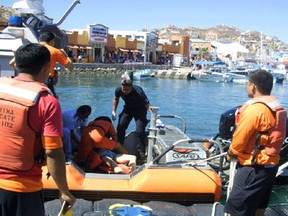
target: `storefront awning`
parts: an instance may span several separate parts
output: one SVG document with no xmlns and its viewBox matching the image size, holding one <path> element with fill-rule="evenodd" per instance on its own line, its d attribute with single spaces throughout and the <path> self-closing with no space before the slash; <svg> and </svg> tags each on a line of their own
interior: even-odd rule
<svg viewBox="0 0 288 216">
<path fill-rule="evenodd" d="M 135 49 L 129 49 L 119 48 L 120 51 L 125 52 L 130 52 L 139 53 L 142 51 Z"/>
<path fill-rule="evenodd" d="M 66 47 L 74 49 L 78 49 L 79 47 L 75 45 L 71 46 L 73 45 L 69 45 Z"/>
<path fill-rule="evenodd" d="M 140 53 L 142 51 L 138 50 L 129 50 L 132 52 L 136 53 Z"/>
<path fill-rule="evenodd" d="M 120 51 L 125 52 L 129 52 L 129 50 L 128 49 L 120 48 L 119 49 Z"/>
</svg>

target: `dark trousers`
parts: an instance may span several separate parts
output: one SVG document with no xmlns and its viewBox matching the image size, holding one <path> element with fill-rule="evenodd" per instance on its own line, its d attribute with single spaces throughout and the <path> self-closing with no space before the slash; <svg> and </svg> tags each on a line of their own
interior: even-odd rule
<svg viewBox="0 0 288 216">
<path fill-rule="evenodd" d="M 233 185 L 232 190 L 227 201 L 225 205 L 225 212 L 229 213 L 236 216 L 254 216 L 257 209 L 265 209 L 268 205 L 274 181 L 278 169 L 278 165 L 272 168 L 266 168 L 263 166 L 238 166 Z"/>
<path fill-rule="evenodd" d="M 43 216 L 45 215 L 44 204 L 42 193 L 42 191 L 33 192 L 27 193 L 22 193 L 9 191 L 1 189 L 0 190 L 0 216 Z"/>
<path fill-rule="evenodd" d="M 136 132 L 138 139 L 139 137 L 137 144 L 137 150 L 139 154 L 140 158 L 145 156 L 146 147 L 145 136 L 145 128 L 148 122 L 146 117 L 147 113 L 147 109 L 137 110 L 132 110 L 124 108 L 122 112 L 120 114 L 117 128 L 118 140 L 123 146 L 127 127 L 128 129 L 129 124 L 133 118 L 135 119 L 136 127 Z"/>
</svg>

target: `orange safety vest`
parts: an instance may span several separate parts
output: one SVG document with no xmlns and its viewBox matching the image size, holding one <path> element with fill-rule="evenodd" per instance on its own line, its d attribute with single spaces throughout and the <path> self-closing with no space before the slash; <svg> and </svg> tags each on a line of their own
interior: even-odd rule
<svg viewBox="0 0 288 216">
<path fill-rule="evenodd" d="M 0 167 L 13 170 L 24 171 L 30 170 L 33 166 L 36 160 L 42 160 L 41 151 L 43 152 L 40 133 L 35 131 L 30 127 L 28 119 L 29 119 L 29 108 L 35 105 L 40 96 L 41 92 L 48 91 L 50 90 L 43 84 L 32 82 L 27 83 L 27 82 L 16 80 L 12 78 L 5 77 L 0 79 L 0 135 L 1 139 L 0 156 Z"/>
<path fill-rule="evenodd" d="M 246 108 L 250 105 L 257 103 L 262 103 L 266 105 L 270 109 L 273 114 L 275 118 L 275 124 L 267 131 L 259 131 L 256 137 L 256 140 L 251 139 L 248 144 L 248 148 L 246 149 L 245 153 L 251 154 L 253 155 L 251 163 L 255 165 L 255 160 L 256 156 L 260 150 L 265 150 L 266 155 L 274 157 L 278 156 L 281 150 L 282 145 L 284 140 L 286 136 L 286 124 L 287 112 L 277 99 L 273 96 L 264 96 L 262 97 L 258 97 L 250 100 L 245 103 L 239 110 L 236 115 L 235 121 L 237 126 L 240 120 L 241 115 Z"/>
</svg>

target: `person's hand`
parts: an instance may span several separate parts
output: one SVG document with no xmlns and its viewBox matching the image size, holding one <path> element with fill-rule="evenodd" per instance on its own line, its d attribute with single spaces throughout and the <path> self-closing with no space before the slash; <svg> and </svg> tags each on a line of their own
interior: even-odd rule
<svg viewBox="0 0 288 216">
<path fill-rule="evenodd" d="M 117 118 L 115 111 L 112 111 L 112 119 L 114 122 Z"/>
<path fill-rule="evenodd" d="M 64 214 L 71 209 L 72 209 L 73 206 L 76 200 L 76 199 L 72 194 L 68 192 L 69 193 L 60 193 L 60 199 L 62 202 L 66 202 L 66 206 L 65 204 L 63 211 Z"/>
<path fill-rule="evenodd" d="M 226 158 L 228 162 L 229 160 L 229 162 L 234 159 L 237 159 L 237 155 L 233 154 L 230 150 L 227 151 L 227 155 Z"/>
</svg>

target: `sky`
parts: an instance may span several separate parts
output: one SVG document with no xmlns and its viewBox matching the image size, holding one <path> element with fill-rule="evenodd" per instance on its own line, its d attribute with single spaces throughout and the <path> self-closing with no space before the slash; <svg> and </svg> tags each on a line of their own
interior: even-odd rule
<svg viewBox="0 0 288 216">
<path fill-rule="evenodd" d="M 207 28 L 222 24 L 235 27 L 245 31 L 259 31 L 266 35 L 279 37 L 279 39 L 288 44 L 288 28 L 287 26 L 288 14 L 287 10 L 288 6 L 288 0 L 187 0 L 108 0 L 80 0 L 81 3 L 76 5 L 74 9 L 59 27 L 65 30 L 80 29 L 88 29 L 87 25 L 94 24 L 101 24 L 106 26 L 112 30 L 126 30 L 137 31 L 143 29 L 150 31 L 156 28 L 161 28 L 171 24 L 181 28 L 190 27 Z M 58 21 L 74 0 L 43 0 L 43 5 L 45 9 L 45 15 L 54 19 L 54 24 Z M 0 0 L 0 6 L 11 7 L 17 0 Z"/>
</svg>

